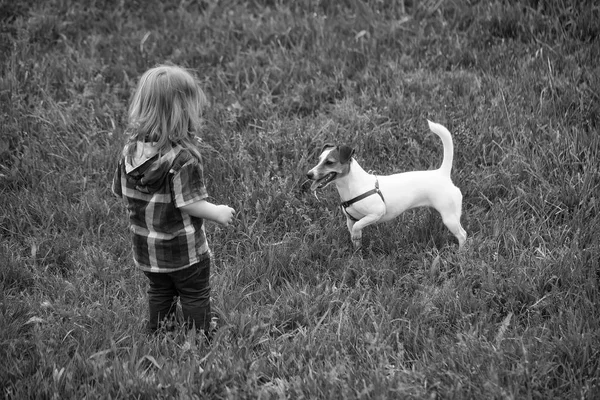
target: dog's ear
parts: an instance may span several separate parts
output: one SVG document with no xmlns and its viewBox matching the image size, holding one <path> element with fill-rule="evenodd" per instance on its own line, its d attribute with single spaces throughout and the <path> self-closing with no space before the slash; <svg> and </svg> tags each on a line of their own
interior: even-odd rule
<svg viewBox="0 0 600 400">
<path fill-rule="evenodd" d="M 343 145 L 339 147 L 340 163 L 344 164 L 350 161 L 350 160 L 354 154 L 355 150 L 349 146 Z"/>
</svg>

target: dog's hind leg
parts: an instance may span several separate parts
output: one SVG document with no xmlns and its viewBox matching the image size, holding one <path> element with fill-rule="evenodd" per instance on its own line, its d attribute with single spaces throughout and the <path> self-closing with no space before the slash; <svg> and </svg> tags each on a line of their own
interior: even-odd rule
<svg viewBox="0 0 600 400">
<path fill-rule="evenodd" d="M 449 216 L 443 216 L 443 221 L 447 228 L 454 234 L 457 239 L 459 243 L 459 250 L 461 250 L 463 246 L 466 241 L 467 236 L 466 232 L 463 228 L 460 223 L 460 216 L 455 214 Z"/>
<path fill-rule="evenodd" d="M 459 244 L 459 249 L 460 251 L 466 241 L 467 235 L 460 222 L 462 211 L 462 195 L 459 189 L 455 188 L 452 198 L 442 204 L 438 204 L 436 208 L 441 215 L 444 224 L 454 235 L 457 239 Z"/>
</svg>

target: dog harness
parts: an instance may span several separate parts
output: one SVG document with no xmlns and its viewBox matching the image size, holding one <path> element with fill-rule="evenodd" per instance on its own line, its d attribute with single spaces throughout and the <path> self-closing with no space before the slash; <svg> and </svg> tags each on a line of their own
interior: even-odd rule
<svg viewBox="0 0 600 400">
<path fill-rule="evenodd" d="M 377 194 L 381 197 L 382 200 L 385 204 L 385 200 L 383 195 L 379 188 L 378 178 L 375 176 L 375 188 L 368 191 L 362 194 L 347 201 L 341 203 L 341 207 L 342 211 L 346 214 L 348 218 L 355 222 L 360 220 L 351 215 L 347 210 L 348 207 L 357 202 L 363 199 L 372 195 Z"/>
</svg>

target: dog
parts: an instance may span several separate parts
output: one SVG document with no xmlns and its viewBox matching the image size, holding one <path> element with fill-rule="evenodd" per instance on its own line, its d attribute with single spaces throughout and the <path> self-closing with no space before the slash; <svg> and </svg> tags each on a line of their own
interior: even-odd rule
<svg viewBox="0 0 600 400">
<path fill-rule="evenodd" d="M 440 137 L 443 144 L 443 160 L 440 168 L 435 170 L 413 171 L 389 175 L 374 175 L 365 171 L 353 157 L 355 150 L 347 145 L 337 146 L 327 144 L 323 147 L 317 165 L 308 171 L 307 178 L 312 181 L 311 188 L 313 192 L 334 183 L 342 200 L 341 208 L 347 220 L 347 225 L 354 248 L 358 250 L 362 245 L 362 230 L 369 225 L 388 221 L 394 219 L 407 209 L 426 206 L 435 208 L 440 214 L 445 225 L 458 240 L 459 252 L 466 242 L 467 234 L 460 222 L 462 211 L 462 194 L 459 188 L 454 185 L 451 179 L 451 172 L 453 161 L 453 144 L 450 132 L 443 126 L 428 120 L 429 129 Z"/>
</svg>

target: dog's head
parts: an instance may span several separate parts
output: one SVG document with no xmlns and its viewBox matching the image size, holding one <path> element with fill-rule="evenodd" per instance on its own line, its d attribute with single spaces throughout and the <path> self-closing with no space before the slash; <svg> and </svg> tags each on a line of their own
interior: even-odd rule
<svg viewBox="0 0 600 400">
<path fill-rule="evenodd" d="M 313 191 L 323 188 L 336 179 L 341 177 L 347 174 L 349 170 L 352 157 L 355 150 L 347 145 L 337 146 L 330 144 L 325 144 L 321 152 L 317 165 L 307 172 L 307 177 L 312 180 L 311 189 Z"/>
</svg>

